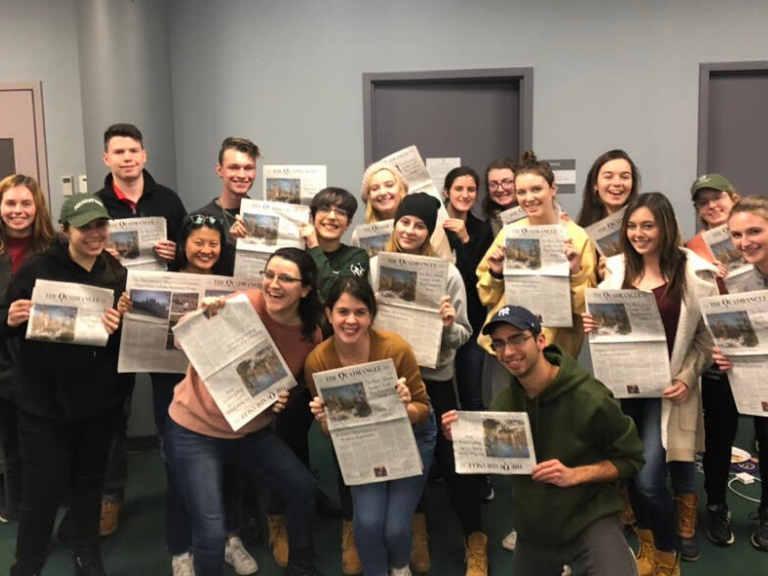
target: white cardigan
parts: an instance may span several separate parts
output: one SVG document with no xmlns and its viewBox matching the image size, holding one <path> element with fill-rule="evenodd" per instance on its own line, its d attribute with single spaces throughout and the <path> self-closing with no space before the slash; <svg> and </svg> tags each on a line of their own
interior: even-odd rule
<svg viewBox="0 0 768 576">
<path fill-rule="evenodd" d="M 685 402 L 676 405 L 667 399 L 662 399 L 661 430 L 662 443 L 666 450 L 667 461 L 693 461 L 696 451 L 704 450 L 704 433 L 699 386 L 700 375 L 711 363 L 712 340 L 703 322 L 699 300 L 703 297 L 718 295 L 718 290 L 715 281 L 716 268 L 690 250 L 680 247 L 686 256 L 686 290 L 681 306 L 679 322 L 670 360 L 671 379 L 683 381 L 689 387 L 689 395 Z M 618 289 L 622 286 L 625 270 L 624 255 L 617 255 L 608 259 L 606 264 L 608 275 L 599 287 L 605 289 Z"/>
</svg>

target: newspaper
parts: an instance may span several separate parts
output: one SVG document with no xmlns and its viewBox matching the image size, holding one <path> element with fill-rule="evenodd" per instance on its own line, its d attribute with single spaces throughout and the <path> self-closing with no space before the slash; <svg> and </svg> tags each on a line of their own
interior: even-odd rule
<svg viewBox="0 0 768 576">
<path fill-rule="evenodd" d="M 701 298 L 700 303 L 705 322 L 716 344 L 733 363 L 733 367 L 729 373 L 730 385 L 738 411 L 743 414 L 764 417 L 768 417 L 768 381 L 765 376 L 768 372 L 768 290 Z"/>
<path fill-rule="evenodd" d="M 627 206 L 611 215 L 585 228 L 585 230 L 600 254 L 606 258 L 613 256 L 620 253 L 620 234 L 622 222 Z"/>
<path fill-rule="evenodd" d="M 504 267 L 505 297 L 507 304 L 523 306 L 539 317 L 543 325 L 549 327 L 573 327 L 569 264 L 564 251 L 565 231 L 561 225 L 554 225 L 522 226 L 508 226 L 504 228 L 506 236 L 505 242 L 506 252 Z"/>
<path fill-rule="evenodd" d="M 394 228 L 394 220 L 390 219 L 374 223 L 360 225 L 355 228 L 355 233 L 352 237 L 352 241 L 353 245 L 363 248 L 371 259 L 384 249 L 384 247 L 391 236 Z"/>
<path fill-rule="evenodd" d="M 124 315 L 118 362 L 118 372 L 185 373 L 188 363 L 186 355 L 174 346 L 174 337 L 172 329 L 183 315 L 197 310 L 203 298 L 227 296 L 233 292 L 257 287 L 261 280 L 240 280 L 228 277 L 204 274 L 170 273 L 129 270 L 126 289 L 133 302 L 133 310 Z"/>
<path fill-rule="evenodd" d="M 527 215 L 523 209 L 519 206 L 513 206 L 513 207 L 503 211 L 498 214 L 503 224 L 505 225 L 513 223 L 523 219 L 527 217 Z"/>
<path fill-rule="evenodd" d="M 664 328 L 653 293 L 630 289 L 603 290 L 589 288 L 585 292 L 587 309 L 599 327 L 588 335 L 594 375 L 608 387 L 617 398 L 651 398 L 660 397 L 663 390 L 671 384 L 669 356 Z"/>
<path fill-rule="evenodd" d="M 731 239 L 727 225 L 723 225 L 703 232 L 702 236 L 710 251 L 713 257 L 721 263 L 727 270 L 728 274 L 724 281 L 724 283 L 729 292 L 737 292 L 741 291 L 738 287 L 741 280 L 741 276 L 752 271 L 753 265 L 749 264 L 735 247 Z"/>
<path fill-rule="evenodd" d="M 260 288 L 263 280 L 263 271 L 265 270 L 267 262 L 271 253 L 263 252 L 257 252 L 237 251 L 234 266 L 233 274 L 234 278 L 252 281 L 255 283 L 255 287 Z"/>
<path fill-rule="evenodd" d="M 406 409 L 396 394 L 397 375 L 393 361 L 388 359 L 344 368 L 315 373 L 313 379 L 319 394 L 326 404 L 328 427 L 345 484 L 350 486 L 388 481 L 422 474 L 423 466 Z"/>
<path fill-rule="evenodd" d="M 172 328 L 178 341 L 228 423 L 236 431 L 274 403 L 279 392 L 296 387 L 296 381 L 248 298 L 243 294 L 230 299 L 216 316 L 208 317 L 201 309 L 193 313 L 182 323 Z"/>
<path fill-rule="evenodd" d="M 153 247 L 156 242 L 167 239 L 167 225 L 165 217 L 144 217 L 109 220 L 110 236 L 106 244 L 107 248 L 113 248 L 119 253 L 121 264 L 129 269 L 150 270 L 167 270 L 167 263 L 157 256 Z"/>
<path fill-rule="evenodd" d="M 263 174 L 263 180 L 264 200 L 273 201 L 295 204 L 309 205 L 316 194 L 327 185 L 327 168 L 323 165 L 265 165 L 262 170 Z"/>
<path fill-rule="evenodd" d="M 114 290 L 80 284 L 37 279 L 34 287 L 31 299 L 33 303 L 26 331 L 26 339 L 50 342 L 105 347 L 109 338 L 109 334 L 102 320 L 106 308 L 114 307 Z"/>
<path fill-rule="evenodd" d="M 504 412 L 458 411 L 459 419 L 452 424 L 453 449 L 456 465 L 456 472 L 462 474 L 531 474 L 536 464 L 536 460 L 529 418 L 527 412 Z"/>
<path fill-rule="evenodd" d="M 382 252 L 377 255 L 373 289 L 378 292 L 378 310 L 375 322 L 375 328 L 395 332 L 403 336 L 412 347 L 419 366 L 431 368 L 436 368 L 441 347 L 443 326 L 439 308 L 440 299 L 447 293 L 448 262 L 441 258 L 421 256 L 399 253 Z"/>
<path fill-rule="evenodd" d="M 436 187 L 443 188 L 447 174 L 452 170 L 461 166 L 461 157 L 450 157 L 448 158 L 426 158 L 425 165 Z"/>
</svg>

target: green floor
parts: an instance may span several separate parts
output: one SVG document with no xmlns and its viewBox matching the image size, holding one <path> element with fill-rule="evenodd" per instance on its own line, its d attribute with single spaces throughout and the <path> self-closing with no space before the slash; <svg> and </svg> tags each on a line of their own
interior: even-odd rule
<svg viewBox="0 0 768 576">
<path fill-rule="evenodd" d="M 115 534 L 102 540 L 105 565 L 110 576 L 150 576 L 171 574 L 169 559 L 163 548 L 164 473 L 157 450 L 130 454 L 130 479 L 120 527 Z M 768 575 L 768 553 L 755 552 L 748 540 L 752 524 L 747 516 L 757 505 L 730 493 L 729 502 L 733 512 L 736 543 L 730 548 L 715 548 L 701 533 L 702 557 L 697 563 L 683 563 L 683 574 L 706 576 L 742 574 L 751 576 Z M 444 486 L 433 482 L 428 491 L 428 506 L 433 564 L 432 574 L 438 576 L 463 575 L 463 549 L 459 527 L 450 508 Z M 491 574 L 511 574 L 511 554 L 500 547 L 500 542 L 511 526 L 512 510 L 508 478 L 495 477 L 496 498 L 483 509 L 490 543 Z M 340 575 L 340 522 L 319 519 L 316 525 L 316 537 L 320 552 L 319 567 L 323 575 Z M 313 434 L 313 458 L 320 471 L 322 487 L 329 494 L 334 495 L 334 480 L 331 472 L 330 445 L 326 439 Z M 52 576 L 71 576 L 72 570 L 68 550 L 60 544 L 54 544 L 44 574 Z M 0 574 L 5 575 L 12 561 L 15 537 L 15 526 L 0 523 Z M 266 576 L 283 574 L 273 562 L 265 546 L 250 550 L 260 565 L 259 573 Z M 748 486 L 737 486 L 747 497 L 759 498 L 759 483 Z M 752 424 L 745 420 L 741 426 L 741 445 L 746 447 Z M 703 477 L 700 473 L 697 478 L 701 494 Z M 700 504 L 700 519 L 706 514 Z M 235 574 L 230 568 L 227 574 Z"/>
</svg>

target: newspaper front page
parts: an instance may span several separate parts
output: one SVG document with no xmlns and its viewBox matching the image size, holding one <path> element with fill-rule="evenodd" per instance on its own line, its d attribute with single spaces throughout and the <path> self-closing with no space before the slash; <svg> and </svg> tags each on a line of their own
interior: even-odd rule
<svg viewBox="0 0 768 576">
<path fill-rule="evenodd" d="M 203 274 L 149 272 L 129 270 L 126 289 L 134 305 L 132 310 L 124 315 L 118 362 L 118 372 L 185 373 L 188 363 L 186 355 L 174 346 L 173 328 L 183 315 L 197 310 L 203 298 L 227 296 L 235 291 L 257 288 L 261 280 L 247 280 Z"/>
<path fill-rule="evenodd" d="M 729 373 L 730 385 L 738 411 L 742 414 L 764 417 L 768 417 L 768 326 L 768 291 L 759 291 L 702 298 L 700 302 L 705 322 L 716 344 L 733 363 L 733 367 Z"/>
<path fill-rule="evenodd" d="M 456 465 L 456 472 L 462 474 L 497 474 L 508 475 L 519 474 L 524 475 L 531 474 L 536 464 L 536 460 L 528 413 L 522 412 L 458 411 L 459 419 L 452 424 L 453 449 Z"/>
<path fill-rule="evenodd" d="M 435 368 L 438 360 L 442 338 L 443 325 L 439 309 L 440 299 L 446 294 L 447 288 L 448 262 L 441 258 L 421 256 L 399 253 L 382 252 L 378 254 L 376 263 L 377 271 L 373 288 L 378 292 L 378 312 L 374 324 L 376 328 L 395 332 L 403 336 L 412 347 L 419 366 Z"/>
<path fill-rule="evenodd" d="M 504 275 L 506 304 L 524 306 L 540 318 L 543 325 L 549 327 L 573 327 L 569 264 L 564 252 L 565 232 L 562 226 L 556 224 L 535 226 L 506 226 Z"/>
<path fill-rule="evenodd" d="M 523 209 L 519 206 L 515 206 L 499 213 L 499 216 L 502 222 L 505 226 L 523 219 L 527 217 L 527 215 Z"/>
<path fill-rule="evenodd" d="M 613 256 L 620 253 L 620 232 L 623 218 L 626 211 L 626 205 L 625 207 L 611 215 L 585 228 L 585 230 L 600 254 L 606 258 Z"/>
<path fill-rule="evenodd" d="M 316 194 L 327 186 L 327 167 L 323 165 L 265 165 L 262 170 L 263 176 L 264 200 L 284 203 L 309 205 Z"/>
<path fill-rule="evenodd" d="M 394 220 L 390 219 L 374 223 L 359 225 L 355 228 L 355 233 L 352 237 L 352 241 L 353 245 L 363 248 L 371 259 L 384 249 L 384 247 L 391 236 L 394 228 Z"/>
<path fill-rule="evenodd" d="M 114 290 L 73 283 L 43 280 L 37 279 L 31 297 L 33 305 L 27 327 L 25 338 L 30 340 L 102 347 L 106 346 L 109 334 L 102 320 L 106 308 L 114 307 Z"/>
<path fill-rule="evenodd" d="M 740 291 L 738 287 L 743 275 L 751 272 L 753 268 L 733 245 L 727 225 L 723 225 L 703 232 L 702 236 L 714 258 L 720 262 L 727 270 L 728 274 L 724 280 L 724 283 L 729 292 L 736 292 Z"/>
<path fill-rule="evenodd" d="M 330 434 L 345 483 L 350 486 L 380 482 L 421 475 L 423 467 L 407 412 L 396 393 L 397 375 L 393 361 L 388 359 L 344 368 L 315 373 L 313 379 L 319 394 L 325 402 Z"/>
<path fill-rule="evenodd" d="M 107 248 L 113 248 L 120 254 L 120 261 L 127 269 L 152 270 L 167 270 L 167 263 L 157 256 L 153 247 L 156 242 L 167 239 L 167 224 L 164 217 L 144 217 L 110 220 L 109 224 L 110 236 L 106 244 Z"/>
<path fill-rule="evenodd" d="M 217 315 L 209 318 L 201 309 L 193 313 L 182 323 L 172 329 L 182 348 L 232 429 L 236 431 L 273 404 L 279 392 L 296 387 L 296 381 L 252 305 L 244 294 L 230 299 Z"/>
<path fill-rule="evenodd" d="M 598 325 L 597 329 L 588 335 L 594 375 L 610 389 L 616 398 L 650 398 L 661 397 L 662 391 L 671 384 L 669 358 L 664 327 L 654 297 L 652 293 L 633 289 L 607 290 L 588 288 L 586 292 L 586 308 Z"/>
</svg>

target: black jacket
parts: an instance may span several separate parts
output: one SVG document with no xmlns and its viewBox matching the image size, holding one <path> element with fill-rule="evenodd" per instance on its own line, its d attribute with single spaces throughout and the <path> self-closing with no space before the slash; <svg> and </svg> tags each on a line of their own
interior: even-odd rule
<svg viewBox="0 0 768 576">
<path fill-rule="evenodd" d="M 19 408 L 31 413 L 56 420 L 68 422 L 94 417 L 122 405 L 126 397 L 127 385 L 130 381 L 117 373 L 117 366 L 120 332 L 111 335 L 105 348 L 98 347 L 25 340 L 27 322 L 14 329 L 7 325 L 7 316 L 10 303 L 20 299 L 30 299 L 36 279 L 84 284 L 111 289 L 115 292 L 114 307 L 125 288 L 127 270 L 106 252 L 99 257 L 90 272 L 75 263 L 70 257 L 66 243 L 58 242 L 47 251 L 31 257 L 13 278 L 0 306 L 0 340 L 11 339 L 18 345 L 18 355 L 15 359 L 19 374 L 15 385 L 14 398 Z"/>
</svg>

